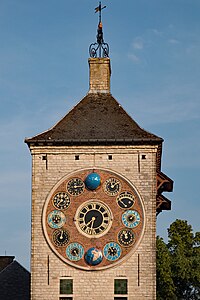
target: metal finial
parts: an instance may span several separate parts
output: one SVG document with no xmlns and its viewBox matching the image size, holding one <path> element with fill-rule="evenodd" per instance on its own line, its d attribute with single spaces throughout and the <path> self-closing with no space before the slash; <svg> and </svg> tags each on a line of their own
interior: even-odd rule
<svg viewBox="0 0 200 300">
<path fill-rule="evenodd" d="M 89 50 L 90 57 L 96 58 L 97 56 L 99 57 L 109 57 L 109 45 L 106 43 L 104 43 L 103 34 L 102 16 L 101 11 L 107 6 L 103 6 L 102 8 L 101 2 L 100 0 L 99 5 L 99 6 L 95 8 L 95 13 L 99 12 L 99 22 L 97 32 L 97 42 L 90 45 Z M 99 56 L 98 55 L 99 53 Z"/>
</svg>

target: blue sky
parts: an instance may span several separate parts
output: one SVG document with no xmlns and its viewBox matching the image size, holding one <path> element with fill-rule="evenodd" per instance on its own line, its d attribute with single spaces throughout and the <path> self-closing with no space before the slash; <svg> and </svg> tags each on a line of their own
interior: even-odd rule
<svg viewBox="0 0 200 300">
<path fill-rule="evenodd" d="M 98 16 L 94 12 L 94 8 L 99 5 L 97 0 L 75 0 L 71 1 L 61 0 L 0 0 L 0 136 L 1 140 L 0 157 L 0 255 L 15 255 L 17 260 L 29 269 L 30 253 L 31 185 L 31 157 L 28 149 L 23 140 L 51 127 L 56 122 L 88 92 L 88 46 L 95 41 Z M 101 3 L 108 6 L 103 12 L 104 40 L 109 43 L 112 68 L 111 82 L 113 95 L 140 126 L 164 138 L 162 162 L 162 171 L 175 181 L 174 192 L 167 195 L 172 201 L 172 211 L 164 212 L 158 216 L 158 234 L 166 238 L 169 225 L 177 218 L 189 220 L 195 231 L 200 231 L 199 219 L 200 205 L 198 190 L 199 185 L 200 153 L 200 36 L 200 0 L 136 0 L 105 0 Z"/>
</svg>

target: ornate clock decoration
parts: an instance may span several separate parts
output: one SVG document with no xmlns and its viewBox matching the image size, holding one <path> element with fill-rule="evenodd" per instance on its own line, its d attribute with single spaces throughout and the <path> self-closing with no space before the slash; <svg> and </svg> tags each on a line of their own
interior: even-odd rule
<svg viewBox="0 0 200 300">
<path fill-rule="evenodd" d="M 53 199 L 53 204 L 56 209 L 67 209 L 69 207 L 70 203 L 70 199 L 69 195 L 65 192 L 60 192 L 56 194 Z"/>
<path fill-rule="evenodd" d="M 122 176 L 112 171 L 100 169 L 84 169 L 67 176 L 56 184 L 48 196 L 43 209 L 43 228 L 45 237 L 49 245 L 56 255 L 61 258 L 64 262 L 81 269 L 86 270 L 102 270 L 114 266 L 130 256 L 136 249 L 142 237 L 144 230 L 144 210 L 142 201 L 134 185 L 128 180 Z"/>
</svg>

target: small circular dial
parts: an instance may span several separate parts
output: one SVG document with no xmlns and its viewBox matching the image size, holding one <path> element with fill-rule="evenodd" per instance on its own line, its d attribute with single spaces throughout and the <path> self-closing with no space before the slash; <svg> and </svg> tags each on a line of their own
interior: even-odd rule
<svg viewBox="0 0 200 300">
<path fill-rule="evenodd" d="M 114 261 L 118 259 L 121 255 L 121 248 L 118 244 L 114 242 L 111 242 L 107 244 L 106 245 L 104 248 L 103 252 L 106 259 L 110 261 Z"/>
<path fill-rule="evenodd" d="M 56 194 L 53 199 L 53 204 L 55 208 L 60 209 L 67 209 L 69 207 L 70 203 L 70 198 L 68 194 L 64 192 L 60 192 Z"/>
<path fill-rule="evenodd" d="M 118 240 L 119 244 L 125 247 L 128 247 L 133 245 L 135 241 L 135 236 L 133 232 L 131 231 L 133 230 L 128 229 L 125 229 L 121 230 L 118 234 Z"/>
<path fill-rule="evenodd" d="M 85 186 L 84 182 L 79 178 L 72 178 L 72 179 L 68 181 L 67 186 L 67 190 L 71 195 L 76 196 L 80 195 L 84 192 Z"/>
<path fill-rule="evenodd" d="M 71 243 L 71 245 L 70 243 L 66 249 L 66 256 L 72 261 L 79 261 L 84 255 L 84 250 L 83 246 L 78 243 Z"/>
<path fill-rule="evenodd" d="M 94 236 L 99 236 L 97 237 L 104 235 L 110 228 L 112 224 L 111 212 L 110 211 L 108 207 L 104 204 L 100 202 L 94 201 L 90 201 L 86 203 L 84 203 L 84 205 L 79 209 L 78 210 L 76 216 L 76 224 L 79 230 L 80 231 L 89 237 Z"/>
<path fill-rule="evenodd" d="M 69 233 L 65 230 L 59 229 L 55 231 L 54 230 L 53 236 L 52 238 L 55 245 L 58 246 L 66 246 L 64 245 L 68 244 L 69 240 L 70 236 L 69 238 Z"/>
<path fill-rule="evenodd" d="M 114 196 L 118 194 L 120 192 L 121 188 L 121 184 L 119 180 L 115 178 L 110 178 L 106 180 L 104 184 L 104 189 L 105 193 L 109 195 L 110 196 Z"/>
<path fill-rule="evenodd" d="M 130 192 L 122 192 L 117 198 L 117 204 L 122 208 L 131 208 L 133 206 L 134 202 L 135 202 L 134 197 Z"/>
<path fill-rule="evenodd" d="M 66 218 L 63 212 L 56 210 L 55 210 L 50 213 L 49 214 L 47 219 L 48 225 L 52 228 L 57 229 L 62 227 L 66 221 Z"/>
<path fill-rule="evenodd" d="M 140 216 L 138 212 L 134 210 L 127 210 L 122 216 L 122 221 L 125 226 L 129 228 L 134 228 L 138 226 L 140 222 Z"/>
</svg>

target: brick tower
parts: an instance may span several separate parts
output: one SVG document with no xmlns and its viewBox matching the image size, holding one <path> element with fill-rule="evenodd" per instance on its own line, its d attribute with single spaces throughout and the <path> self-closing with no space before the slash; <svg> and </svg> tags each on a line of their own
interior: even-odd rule
<svg viewBox="0 0 200 300">
<path fill-rule="evenodd" d="M 138 125 L 112 96 L 110 90 L 110 80 L 111 70 L 107 45 L 103 40 L 102 23 L 99 21 L 97 40 L 90 48 L 91 58 L 89 58 L 90 80 L 89 92 L 66 116 L 50 129 L 34 137 L 25 140 L 30 149 L 32 157 L 32 229 L 31 274 L 32 279 L 31 290 L 31 300 L 109 300 L 156 299 L 156 214 L 165 209 L 170 209 L 170 201 L 162 195 L 162 191 L 172 191 L 173 182 L 161 172 L 161 165 L 162 139 L 142 129 Z M 95 45 L 101 48 L 103 55 L 95 56 Z M 101 4 L 98 8 L 101 13 Z"/>
</svg>

